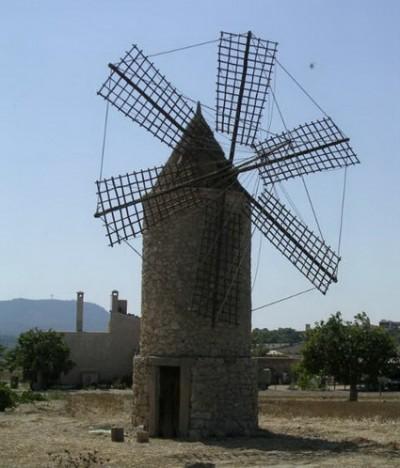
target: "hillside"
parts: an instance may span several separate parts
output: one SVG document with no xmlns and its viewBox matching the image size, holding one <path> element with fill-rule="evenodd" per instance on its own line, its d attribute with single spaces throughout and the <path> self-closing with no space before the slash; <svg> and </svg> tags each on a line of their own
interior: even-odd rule
<svg viewBox="0 0 400 468">
<path fill-rule="evenodd" d="M 22 332 L 34 327 L 45 329 L 51 328 L 57 331 L 75 331 L 76 303 L 74 300 L 59 300 L 51 299 L 41 300 L 19 299 L 12 299 L 14 300 L 0 301 L 0 335 L 17 336 Z M 84 312 L 84 331 L 103 331 L 107 330 L 109 314 L 103 307 L 93 303 L 85 303 Z"/>
</svg>

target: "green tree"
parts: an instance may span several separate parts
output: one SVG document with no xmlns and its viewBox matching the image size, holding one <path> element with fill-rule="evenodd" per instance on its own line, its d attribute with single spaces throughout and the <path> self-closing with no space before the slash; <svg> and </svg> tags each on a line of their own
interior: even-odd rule
<svg viewBox="0 0 400 468">
<path fill-rule="evenodd" d="M 297 331 L 291 328 L 279 328 L 275 330 L 261 329 L 256 328 L 252 330 L 252 341 L 253 345 L 259 345 L 267 343 L 286 343 L 291 344 L 300 342 L 304 340 L 304 331 Z"/>
<path fill-rule="evenodd" d="M 17 345 L 14 350 L 12 356 L 14 365 L 22 368 L 24 378 L 30 382 L 31 386 L 37 389 L 46 389 L 48 385 L 55 381 L 61 374 L 69 371 L 75 365 L 69 358 L 69 349 L 63 338 L 63 334 L 52 330 L 44 331 L 35 328 L 21 334 L 18 339 Z"/>
<path fill-rule="evenodd" d="M 13 373 L 18 367 L 18 365 L 16 357 L 16 348 L 10 348 L 12 349 L 7 349 L 4 356 L 4 366 L 9 372 Z"/>
<path fill-rule="evenodd" d="M 6 348 L 0 344 L 0 372 L 6 367 L 5 354 Z"/>
<path fill-rule="evenodd" d="M 323 374 L 333 376 L 335 380 L 350 385 L 349 401 L 358 401 L 357 385 L 363 377 L 372 382 L 376 382 L 378 377 L 389 371 L 392 362 L 397 355 L 395 342 L 384 329 L 371 325 L 369 318 L 364 312 L 355 316 L 353 322 L 344 321 L 339 311 L 329 318 L 326 322 L 322 321 L 316 324 L 314 328 L 307 332 L 305 344 L 302 349 L 304 370 L 313 374 Z"/>
</svg>

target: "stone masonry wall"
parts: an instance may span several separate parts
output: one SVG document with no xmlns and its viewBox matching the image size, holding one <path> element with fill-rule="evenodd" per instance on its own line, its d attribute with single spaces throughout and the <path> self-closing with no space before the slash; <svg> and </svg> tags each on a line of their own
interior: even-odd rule
<svg viewBox="0 0 400 468">
<path fill-rule="evenodd" d="M 141 356 L 250 356 L 251 307 L 250 280 L 250 220 L 243 212 L 246 201 L 244 195 L 239 192 L 227 192 L 225 216 L 229 217 L 233 213 L 239 213 L 241 217 L 240 253 L 241 257 L 240 278 L 238 290 L 239 300 L 237 306 L 238 324 L 217 322 L 212 328 L 211 319 L 191 310 L 193 291 L 196 284 L 196 267 L 203 259 L 199 258 L 201 241 L 206 220 L 206 207 L 192 208 L 176 214 L 177 219 L 169 219 L 152 228 L 143 238 L 142 305 L 141 337 L 140 352 Z M 220 195 L 220 191 L 209 189 L 201 189 L 202 197 L 211 200 Z"/>
<path fill-rule="evenodd" d="M 217 358 L 203 358 L 197 360 L 195 366 L 192 370 L 192 388 L 190 422 L 189 435 L 194 438 L 198 438 L 210 436 L 239 435 L 249 435 L 257 429 L 258 413 L 257 402 L 256 369 L 254 361 L 250 358 L 229 359 Z"/>
<path fill-rule="evenodd" d="M 149 426 L 149 414 L 150 410 L 149 403 L 149 387 L 148 389 L 149 374 L 151 370 L 149 360 L 140 356 L 136 356 L 133 360 L 133 406 L 132 423 L 133 427 L 144 426 L 147 430 Z"/>
<path fill-rule="evenodd" d="M 190 402 L 188 411 L 189 417 L 188 431 L 187 435 L 195 439 L 212 436 L 237 435 L 249 435 L 257 429 L 258 415 L 257 399 L 256 360 L 249 358 L 200 358 L 192 360 L 192 365 L 190 371 L 190 381 L 186 382 L 191 390 Z M 154 374 L 150 358 L 135 357 L 134 362 L 133 407 L 134 408 L 132 422 L 134 427 L 143 425 L 147 430 L 150 425 L 150 395 L 149 382 Z"/>
</svg>

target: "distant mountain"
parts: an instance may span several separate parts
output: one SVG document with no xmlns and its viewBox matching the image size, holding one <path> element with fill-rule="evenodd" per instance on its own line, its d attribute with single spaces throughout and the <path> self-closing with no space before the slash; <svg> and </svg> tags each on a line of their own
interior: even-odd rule
<svg viewBox="0 0 400 468">
<path fill-rule="evenodd" d="M 57 331 L 75 331 L 76 309 L 76 302 L 72 300 L 71 301 L 50 299 L 42 300 L 18 299 L 4 301 L 0 301 L 0 335 L 17 336 L 22 332 L 35 327 L 45 330 L 50 328 Z M 109 314 L 104 308 L 96 304 L 85 302 L 84 307 L 83 327 L 84 331 L 106 331 L 108 326 Z"/>
</svg>

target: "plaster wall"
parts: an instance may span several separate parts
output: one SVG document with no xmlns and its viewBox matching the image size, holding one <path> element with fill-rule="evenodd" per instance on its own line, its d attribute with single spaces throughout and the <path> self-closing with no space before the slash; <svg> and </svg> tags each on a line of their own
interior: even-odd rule
<svg viewBox="0 0 400 468">
<path fill-rule="evenodd" d="M 127 315 L 116 312 L 110 313 L 109 332 L 64 332 L 64 339 L 70 349 L 70 358 L 76 365 L 68 374 L 60 376 L 60 384 L 82 386 L 82 375 L 89 373 L 97 374 L 99 382 L 112 382 L 118 379 L 131 375 L 132 371 L 132 361 L 134 354 L 138 352 L 139 345 L 140 323 L 139 317 L 132 315 Z"/>
</svg>

